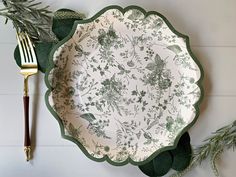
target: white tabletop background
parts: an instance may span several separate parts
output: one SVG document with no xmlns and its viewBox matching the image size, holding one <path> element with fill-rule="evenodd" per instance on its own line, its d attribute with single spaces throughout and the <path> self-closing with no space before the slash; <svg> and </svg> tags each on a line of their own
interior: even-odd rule
<svg viewBox="0 0 236 177">
<path fill-rule="evenodd" d="M 23 113 L 22 96 L 23 80 L 13 58 L 13 52 L 16 45 L 15 32 L 10 22 L 4 26 L 5 18 L 0 18 L 0 177 L 7 177 L 115 177 L 145 177 L 136 166 L 128 165 L 120 167 L 116 167 L 111 165 L 106 162 L 101 163 L 95 162 L 87 158 L 75 144 L 61 138 L 59 127 L 58 123 L 49 112 L 45 106 L 44 97 L 46 89 L 44 82 L 44 75 L 40 73 L 30 79 L 31 113 L 31 131 L 32 141 L 35 146 L 33 160 L 27 163 L 23 151 Z M 123 7 L 130 5 L 137 5 L 142 7 L 148 11 L 153 10 L 160 12 L 166 17 L 177 30 L 189 36 L 193 52 L 200 61 L 205 71 L 205 77 L 204 81 L 205 95 L 204 100 L 201 106 L 201 114 L 196 124 L 191 128 L 190 132 L 193 145 L 198 145 L 207 136 L 215 130 L 231 122 L 236 119 L 236 33 L 236 0 L 180 0 L 176 1 L 166 0 L 90 0 L 83 1 L 79 0 L 42 0 L 45 4 L 50 5 L 52 10 L 56 10 L 60 8 L 68 8 L 85 13 L 89 18 L 101 9 L 109 5 L 119 5 Z M 222 177 L 234 177 L 236 173 L 235 165 L 236 163 L 236 152 L 229 151 L 224 153 L 221 159 L 218 163 Z M 201 166 L 188 173 L 185 177 L 214 177 L 208 162 L 204 162 Z"/>
</svg>

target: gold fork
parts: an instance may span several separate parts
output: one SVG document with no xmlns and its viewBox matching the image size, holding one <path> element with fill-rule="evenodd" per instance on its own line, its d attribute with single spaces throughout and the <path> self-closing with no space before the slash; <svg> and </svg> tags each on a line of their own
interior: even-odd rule
<svg viewBox="0 0 236 177">
<path fill-rule="evenodd" d="M 24 93 L 23 97 L 24 109 L 24 118 L 25 116 L 24 122 L 25 126 L 23 127 L 25 128 L 24 132 L 24 151 L 26 156 L 26 160 L 29 161 L 31 157 L 31 144 L 29 130 L 29 104 L 28 85 L 28 80 L 29 76 L 30 76 L 37 73 L 38 71 L 38 67 L 37 60 L 33 45 L 27 33 L 25 32 L 20 32 L 18 33 L 17 34 L 17 39 L 20 53 L 21 61 L 21 68 L 20 72 L 24 77 Z"/>
</svg>

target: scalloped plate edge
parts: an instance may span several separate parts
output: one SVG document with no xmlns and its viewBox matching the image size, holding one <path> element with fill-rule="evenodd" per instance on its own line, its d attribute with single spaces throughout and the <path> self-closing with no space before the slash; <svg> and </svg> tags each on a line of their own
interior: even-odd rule
<svg viewBox="0 0 236 177">
<path fill-rule="evenodd" d="M 199 106 L 203 99 L 204 93 L 202 83 L 204 76 L 204 72 L 202 67 L 200 63 L 194 55 L 190 47 L 189 37 L 177 31 L 165 17 L 161 14 L 155 11 L 146 11 L 142 8 L 138 6 L 132 5 L 125 8 L 116 5 L 112 5 L 104 8 L 92 17 L 88 19 L 77 21 L 75 21 L 72 29 L 69 35 L 55 45 L 50 53 L 49 58 L 49 65 L 45 73 L 45 82 L 48 89 L 46 92 L 45 97 L 46 106 L 54 117 L 55 117 L 59 124 L 61 132 L 61 135 L 63 138 L 73 142 L 78 145 L 78 146 L 86 156 L 92 160 L 99 162 L 106 161 L 112 165 L 117 166 L 122 166 L 130 163 L 137 166 L 142 165 L 150 161 L 161 152 L 173 149 L 175 149 L 181 136 L 193 126 L 199 116 L 200 112 Z M 129 156 L 124 162 L 114 162 L 106 155 L 102 158 L 96 158 L 89 154 L 87 150 L 83 146 L 81 143 L 74 138 L 66 135 L 62 121 L 57 114 L 53 109 L 49 103 L 49 96 L 52 90 L 51 86 L 48 79 L 50 71 L 54 68 L 53 57 L 54 53 L 57 49 L 57 48 L 69 40 L 73 35 L 76 29 L 78 24 L 88 23 L 100 16 L 108 10 L 112 9 L 116 9 L 120 11 L 124 14 L 128 11 L 134 9 L 141 11 L 145 16 L 145 18 L 150 15 L 156 15 L 162 18 L 172 32 L 180 37 L 185 38 L 186 42 L 187 49 L 190 55 L 199 68 L 200 72 L 200 77 L 196 84 L 200 89 L 201 94 L 197 102 L 193 105 L 196 111 L 196 114 L 192 122 L 187 126 L 177 135 L 173 146 L 167 146 L 160 149 L 156 151 L 145 160 L 141 162 L 134 162 Z"/>
</svg>

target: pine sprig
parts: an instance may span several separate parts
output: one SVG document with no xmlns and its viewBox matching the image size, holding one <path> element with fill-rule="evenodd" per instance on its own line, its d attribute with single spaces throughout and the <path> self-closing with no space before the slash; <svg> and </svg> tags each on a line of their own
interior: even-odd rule
<svg viewBox="0 0 236 177">
<path fill-rule="evenodd" d="M 6 8 L 0 9 L 0 16 L 4 16 L 6 18 L 6 22 L 7 22 L 9 18 L 13 23 L 13 24 L 17 31 L 26 31 L 30 36 L 32 38 L 39 41 L 46 41 L 48 42 L 53 41 L 57 41 L 56 37 L 52 31 L 52 17 L 53 19 L 52 13 L 49 9 L 48 11 L 49 6 L 43 7 L 41 7 L 41 2 L 35 2 L 35 0 L 2 0 L 3 3 L 5 7 Z"/>
<path fill-rule="evenodd" d="M 210 159 L 211 163 L 211 167 L 216 177 L 217 176 L 218 177 L 219 175 L 219 171 L 216 165 L 216 161 L 221 157 L 219 156 L 223 153 L 223 149 L 216 149 L 211 155 L 211 161 Z"/>
<path fill-rule="evenodd" d="M 210 157 L 211 166 L 215 176 L 219 176 L 219 171 L 216 165 L 216 162 L 220 156 L 224 151 L 225 150 L 232 149 L 234 150 L 236 146 L 236 121 L 233 122 L 233 123 L 227 126 L 221 128 L 214 132 L 212 136 L 204 140 L 204 144 L 194 149 L 194 151 L 192 159 L 190 164 L 184 171 L 178 172 L 170 176 L 173 177 L 181 177 L 183 176 L 189 171 L 196 166 L 201 164 L 201 162 L 209 157 Z"/>
</svg>

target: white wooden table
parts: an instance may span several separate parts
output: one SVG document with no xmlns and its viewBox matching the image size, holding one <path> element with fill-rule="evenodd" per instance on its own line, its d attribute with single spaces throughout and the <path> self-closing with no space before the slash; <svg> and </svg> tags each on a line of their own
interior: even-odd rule
<svg viewBox="0 0 236 177">
<path fill-rule="evenodd" d="M 33 160 L 28 163 L 25 160 L 23 149 L 23 113 L 22 96 L 23 80 L 13 58 L 13 52 L 16 45 L 15 32 L 11 24 L 4 25 L 5 19 L 0 17 L 0 118 L 0 177 L 13 177 L 17 176 L 22 177 L 72 177 L 76 176 L 85 177 L 145 177 L 136 166 L 128 165 L 121 167 L 114 167 L 105 162 L 101 163 L 92 161 L 85 156 L 75 144 L 61 138 L 58 123 L 49 112 L 45 106 L 44 97 L 46 89 L 44 82 L 44 75 L 40 74 L 30 79 L 31 106 L 32 140 L 35 147 Z M 166 17 L 177 30 L 189 36 L 193 52 L 201 62 L 205 72 L 204 86 L 205 88 L 205 97 L 201 107 L 201 114 L 197 122 L 190 130 L 193 145 L 198 145 L 207 136 L 213 131 L 231 122 L 236 119 L 236 33 L 236 0 L 180 0 L 176 1 L 166 0 L 90 0 L 83 1 L 73 0 L 42 0 L 45 4 L 50 5 L 53 10 L 61 8 L 69 8 L 83 12 L 89 17 L 93 16 L 96 12 L 108 5 L 119 5 L 124 7 L 130 5 L 137 5 L 142 7 L 148 11 L 153 10 L 160 12 Z M 236 172 L 235 166 L 236 162 L 236 152 L 226 152 L 218 163 L 222 177 L 234 177 Z M 201 166 L 188 173 L 186 176 L 191 177 L 213 177 L 209 163 L 203 163 Z"/>
</svg>

